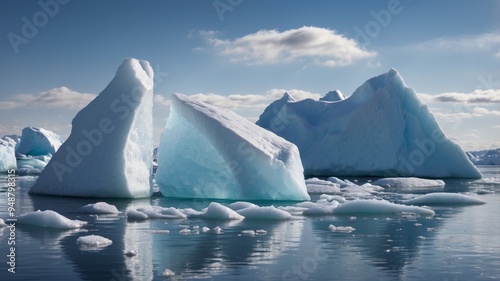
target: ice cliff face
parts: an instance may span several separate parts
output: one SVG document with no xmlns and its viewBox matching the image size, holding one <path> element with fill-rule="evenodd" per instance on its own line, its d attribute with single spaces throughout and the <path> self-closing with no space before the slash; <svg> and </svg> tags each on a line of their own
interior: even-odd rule
<svg viewBox="0 0 500 281">
<path fill-rule="evenodd" d="M 332 175 L 353 176 L 412 176 L 436 178 L 478 178 L 482 175 L 469 160 L 460 146 L 445 136 L 431 111 L 418 98 L 414 90 L 406 86 L 403 79 L 394 68 L 390 71 L 366 81 L 348 99 L 342 99 L 341 95 L 329 93 L 322 101 L 309 100 L 295 101 L 287 94 L 267 107 L 257 122 L 258 125 L 271 131 L 296 144 L 299 148 L 306 175 L 328 176 Z"/>
<path fill-rule="evenodd" d="M 160 141 L 156 180 L 162 194 L 169 197 L 234 199 L 259 200 L 309 200 L 309 195 L 307 194 L 299 152 L 295 145 L 272 133 L 257 126 L 246 119 L 229 110 L 204 103 L 182 95 L 173 95 L 170 116 Z"/>
<path fill-rule="evenodd" d="M 152 192 L 151 176 L 152 162 L 152 139 L 153 71 L 148 62 L 134 59 L 127 59 L 120 66 L 114 78 L 106 88 L 88 105 L 79 112 L 73 120 L 71 134 L 51 159 L 30 191 L 30 193 L 66 196 L 93 197 L 115 197 L 126 198 L 149 197 Z"/>
</svg>

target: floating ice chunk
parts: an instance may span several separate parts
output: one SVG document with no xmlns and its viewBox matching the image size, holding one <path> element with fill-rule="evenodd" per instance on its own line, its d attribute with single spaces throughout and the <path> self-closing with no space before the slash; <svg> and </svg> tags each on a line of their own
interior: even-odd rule
<svg viewBox="0 0 500 281">
<path fill-rule="evenodd" d="M 367 183 L 360 186 L 358 185 L 349 185 L 342 188 L 341 189 L 343 196 L 355 197 L 360 198 L 372 197 L 372 195 L 379 193 L 379 192 L 384 190 L 384 188 L 379 186 L 373 185 L 369 184 L 371 183 Z"/>
<path fill-rule="evenodd" d="M 6 227 L 7 226 L 3 219 L 0 219 L 0 228 Z"/>
<path fill-rule="evenodd" d="M 201 216 L 204 212 L 202 211 L 198 211 L 191 208 L 185 208 L 183 209 L 179 209 L 179 211 L 186 215 L 188 217 L 197 217 Z"/>
<path fill-rule="evenodd" d="M 200 215 L 201 218 L 215 220 L 243 220 L 245 217 L 233 210 L 216 202 L 211 202 L 204 212 Z"/>
<path fill-rule="evenodd" d="M 325 193 L 333 194 L 337 194 L 341 193 L 339 184 L 328 181 L 321 180 L 317 178 L 306 179 L 306 184 L 308 193 L 312 194 Z"/>
<path fill-rule="evenodd" d="M 337 184 L 341 187 L 350 186 L 355 185 L 355 184 L 347 180 L 342 180 L 336 177 L 329 177 L 328 180 L 329 181 L 333 183 Z"/>
<path fill-rule="evenodd" d="M 162 274 L 162 276 L 167 277 L 175 276 L 175 274 L 172 270 L 168 269 L 165 269 Z"/>
<path fill-rule="evenodd" d="M 262 220 L 288 220 L 293 218 L 291 214 L 283 210 L 278 209 L 273 206 L 268 206 L 262 207 L 256 206 L 258 207 L 249 207 L 236 211 L 241 215 L 245 217 L 245 219 Z"/>
<path fill-rule="evenodd" d="M 150 217 L 147 214 L 134 209 L 131 209 L 127 211 L 126 215 L 128 220 L 137 221 L 146 220 Z"/>
<path fill-rule="evenodd" d="M 62 143 L 62 138 L 58 135 L 51 131 L 42 128 L 30 127 L 26 127 L 22 130 L 22 134 L 20 142 L 16 150 L 16 154 L 29 155 L 33 156 L 46 155 L 54 155 L 61 145 Z"/>
<path fill-rule="evenodd" d="M 333 214 L 333 210 L 339 205 L 339 202 L 334 200 L 328 201 L 327 199 L 323 198 L 322 198 L 308 208 L 308 209 L 304 210 L 303 215 L 310 216 L 329 215 Z"/>
<path fill-rule="evenodd" d="M 302 161 L 306 175 L 326 176 L 331 175 L 354 176 L 411 176 L 437 178 L 480 178 L 481 174 L 468 158 L 460 146 L 446 137 L 429 108 L 420 101 L 416 92 L 405 84 L 397 70 L 391 69 L 386 73 L 370 79 L 362 85 L 348 98 L 336 102 L 307 100 L 296 101 L 287 94 L 283 98 L 272 103 L 266 108 L 256 124 L 272 131 L 297 145 L 300 151 Z"/>
<path fill-rule="evenodd" d="M 335 226 L 331 224 L 329 226 L 329 230 L 333 232 L 340 232 L 349 233 L 355 230 L 357 230 L 356 229 L 350 226 Z"/>
<path fill-rule="evenodd" d="M 116 206 L 108 204 L 109 203 L 103 202 L 99 202 L 92 204 L 88 204 L 82 207 L 77 210 L 78 213 L 97 214 L 118 214 L 119 212 Z"/>
<path fill-rule="evenodd" d="M 191 230 L 187 228 L 184 228 L 180 230 L 179 233 L 185 235 L 190 234 L 191 232 Z"/>
<path fill-rule="evenodd" d="M 210 231 L 210 228 L 206 227 L 202 227 L 202 232 L 206 232 Z"/>
<path fill-rule="evenodd" d="M 159 146 L 159 164 L 156 176 L 156 181 L 163 195 L 167 197 L 235 199 L 240 200 L 310 200 L 304 181 L 303 170 L 298 150 L 295 145 L 260 127 L 229 110 L 204 103 L 182 95 L 174 94 L 169 118 Z"/>
<path fill-rule="evenodd" d="M 333 213 L 346 215 L 351 214 L 390 214 L 407 212 L 410 213 L 415 213 L 424 216 L 434 216 L 435 212 L 430 209 L 414 206 L 409 206 L 392 203 L 384 200 L 363 200 L 362 199 L 358 200 L 350 201 L 340 205 L 334 209 Z"/>
<path fill-rule="evenodd" d="M 250 207 L 258 207 L 257 205 L 249 202 L 237 201 L 239 202 L 234 202 L 228 205 L 228 207 L 235 211 L 236 211 Z"/>
<path fill-rule="evenodd" d="M 255 236 L 256 234 L 257 233 L 253 230 L 244 230 L 240 233 L 243 235 L 251 236 Z"/>
<path fill-rule="evenodd" d="M 0 173 L 5 172 L 9 170 L 15 170 L 17 167 L 17 163 L 14 149 L 12 146 L 5 144 L 1 141 L 0 142 Z"/>
<path fill-rule="evenodd" d="M 267 231 L 263 229 L 260 229 L 255 231 L 257 235 L 266 235 L 267 233 Z"/>
<path fill-rule="evenodd" d="M 413 177 L 401 177 L 397 178 L 384 178 L 376 180 L 371 184 L 377 185 L 388 188 L 391 187 L 416 188 L 423 187 L 440 187 L 445 185 L 445 182 L 441 180 L 437 180 L 425 179 Z"/>
<path fill-rule="evenodd" d="M 57 151 L 30 190 L 30 194 L 43 194 L 64 196 L 129 198 L 148 197 L 152 194 L 151 174 L 152 170 L 153 133 L 152 128 L 153 86 L 153 71 L 148 62 L 134 59 L 127 59 L 120 66 L 114 78 L 106 88 L 90 103 L 78 113 L 72 122 L 72 130 L 70 136 Z"/>
<path fill-rule="evenodd" d="M 85 236 L 82 236 L 78 238 L 76 242 L 80 247 L 81 250 L 90 250 L 102 248 L 106 247 L 112 244 L 112 240 L 109 239 L 102 236 L 96 235 L 89 235 Z"/>
<path fill-rule="evenodd" d="M 187 217 L 187 215 L 181 211 L 173 207 L 163 208 L 165 207 L 154 206 L 153 208 L 157 210 L 163 215 L 168 216 L 168 218 L 175 219 L 183 219 Z"/>
<path fill-rule="evenodd" d="M 468 196 L 463 194 L 453 193 L 446 193 L 438 192 L 436 193 L 431 193 L 416 197 L 412 199 L 401 201 L 405 204 L 414 205 L 472 205 L 485 204 L 485 202 L 479 199 Z"/>
<path fill-rule="evenodd" d="M 212 230 L 217 234 L 221 234 L 223 233 L 223 229 L 221 227 L 217 226 Z"/>
<path fill-rule="evenodd" d="M 88 223 L 87 222 L 76 220 L 72 220 L 65 217 L 56 212 L 51 210 L 47 210 L 43 211 L 37 210 L 39 211 L 24 214 L 17 217 L 17 222 L 20 224 L 32 225 L 42 227 L 48 228 L 63 229 L 71 229 L 80 228 Z"/>
</svg>

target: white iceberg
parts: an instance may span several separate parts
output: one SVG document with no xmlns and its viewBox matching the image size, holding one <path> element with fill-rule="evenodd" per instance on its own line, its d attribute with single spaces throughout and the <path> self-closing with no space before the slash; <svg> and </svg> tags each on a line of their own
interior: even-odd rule
<svg viewBox="0 0 500 281">
<path fill-rule="evenodd" d="M 82 236 L 77 239 L 76 242 L 80 247 L 81 250 L 92 250 L 106 247 L 112 244 L 112 240 L 109 239 L 102 236 L 96 235 L 88 235 L 86 236 Z"/>
<path fill-rule="evenodd" d="M 31 194 L 42 194 L 66 196 L 131 198 L 148 197 L 152 194 L 151 174 L 152 170 L 152 139 L 153 71 L 148 62 L 134 59 L 127 59 L 120 66 L 114 78 L 106 88 L 88 105 L 79 112 L 73 120 L 71 134 L 51 159 L 30 191 Z"/>
<path fill-rule="evenodd" d="M 305 181 L 308 193 L 311 194 L 320 194 L 324 193 L 335 194 L 339 194 L 341 193 L 339 184 L 331 182 L 332 181 L 327 181 L 316 178 L 310 178 Z"/>
<path fill-rule="evenodd" d="M 436 214 L 433 210 L 421 207 L 413 206 L 409 206 L 393 203 L 383 200 L 377 200 L 373 199 L 369 200 L 364 200 L 360 199 L 347 202 L 340 205 L 333 210 L 333 213 L 337 215 L 338 214 L 348 215 L 353 214 L 394 214 L 407 212 L 408 213 L 413 213 L 425 216 L 433 216 Z"/>
<path fill-rule="evenodd" d="M 24 214 L 17 217 L 17 223 L 21 224 L 32 225 L 46 228 L 63 229 L 71 229 L 80 228 L 88 223 L 87 222 L 76 220 L 72 220 L 65 217 L 56 212 L 51 210 L 47 210 L 43 211 L 37 210 L 39 211 Z"/>
<path fill-rule="evenodd" d="M 77 211 L 78 213 L 95 214 L 118 214 L 119 212 L 116 206 L 109 204 L 105 202 L 99 202 L 92 204 L 88 204 L 79 208 Z"/>
<path fill-rule="evenodd" d="M 62 144 L 62 138 L 58 135 L 51 131 L 42 128 L 30 127 L 25 127 L 22 131 L 21 139 L 16 149 L 16 154 L 36 156 L 43 155 L 54 155 L 57 150 L 59 149 Z"/>
<path fill-rule="evenodd" d="M 135 221 L 141 221 L 149 219 L 149 217 L 146 213 L 139 211 L 135 209 L 131 209 L 126 212 L 126 216 L 128 220 Z"/>
<path fill-rule="evenodd" d="M 445 181 L 439 180 L 426 179 L 411 177 L 399 177 L 397 178 L 384 178 L 376 180 L 372 184 L 380 186 L 387 188 L 392 187 L 414 188 L 429 187 L 441 187 L 445 185 Z"/>
<path fill-rule="evenodd" d="M 431 193 L 420 196 L 410 199 L 402 201 L 404 204 L 415 205 L 474 205 L 485 204 L 485 202 L 479 199 L 468 196 L 463 194 L 453 193 L 435 192 L 437 193 Z"/>
<path fill-rule="evenodd" d="M 156 180 L 162 194 L 167 197 L 260 200 L 309 200 L 304 180 L 303 170 L 298 150 L 295 145 L 272 133 L 259 127 L 242 117 L 229 110 L 204 103 L 182 95 L 174 94 L 172 98 L 172 106 L 165 130 L 162 135 L 159 148 L 158 165 Z"/>
<path fill-rule="evenodd" d="M 1 139 L 0 143 L 3 142 L 17 149 L 21 140 L 21 137 L 17 135 L 4 135 Z"/>
<path fill-rule="evenodd" d="M 406 86 L 402 78 L 396 70 L 392 69 L 389 72 L 368 80 L 349 97 L 335 101 L 309 99 L 297 101 L 287 94 L 267 107 L 256 123 L 260 126 L 270 130 L 296 144 L 299 148 L 306 175 L 325 176 L 335 175 L 352 176 L 412 176 L 432 178 L 480 178 L 481 174 L 471 162 L 459 145 L 446 137 L 429 108 L 419 100 L 415 91 Z"/>
<path fill-rule="evenodd" d="M 17 167 L 17 160 L 16 160 L 14 147 L 13 147 L 6 143 L 0 140 L 0 173 L 5 172 L 9 170 L 15 170 Z"/>
</svg>

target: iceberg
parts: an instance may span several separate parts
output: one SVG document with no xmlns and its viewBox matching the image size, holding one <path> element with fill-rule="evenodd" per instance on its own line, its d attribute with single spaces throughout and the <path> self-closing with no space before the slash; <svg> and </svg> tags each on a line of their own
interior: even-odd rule
<svg viewBox="0 0 500 281">
<path fill-rule="evenodd" d="M 15 155 L 15 149 L 8 143 L 1 140 L 0 141 L 0 173 L 5 172 L 9 170 L 15 170 L 17 167 L 17 161 Z"/>
<path fill-rule="evenodd" d="M 149 197 L 152 193 L 152 141 L 153 71 L 149 62 L 135 59 L 126 59 L 117 71 L 116 75 L 110 83 L 97 97 L 78 113 L 72 122 L 72 130 L 69 137 L 54 155 L 30 190 L 30 194 L 41 194 L 65 196 L 130 198 Z"/>
<path fill-rule="evenodd" d="M 446 137 L 429 108 L 419 100 L 415 91 L 407 86 L 395 68 L 386 73 L 368 80 L 349 97 L 344 99 L 338 94 L 329 94 L 322 100 L 317 101 L 310 99 L 296 101 L 287 93 L 280 99 L 270 104 L 264 111 L 257 122 L 258 125 L 271 131 L 298 145 L 306 176 L 364 176 L 405 177 L 412 176 L 430 178 L 480 178 L 481 174 L 471 162 L 458 144 Z"/>
<path fill-rule="evenodd" d="M 83 250 L 95 250 L 97 249 L 106 247 L 112 244 L 112 240 L 109 239 L 102 236 L 96 235 L 88 235 L 86 236 L 80 236 L 76 241 L 77 244 L 80 245 L 80 249 Z"/>
<path fill-rule="evenodd" d="M 58 150 L 62 143 L 62 138 L 58 135 L 51 131 L 42 128 L 30 127 L 25 127 L 22 131 L 22 135 L 19 143 L 16 149 L 16 155 L 28 155 L 32 156 L 49 155 L 54 155 L 57 150 Z"/>
<path fill-rule="evenodd" d="M 158 154 L 158 167 L 155 179 L 163 195 L 167 197 L 194 198 L 209 198 L 242 200 L 310 200 L 304 181 L 303 170 L 298 149 L 295 145 L 276 135 L 255 125 L 246 119 L 229 110 L 204 103 L 182 95 L 173 94 L 171 112 L 161 138 Z"/>
</svg>

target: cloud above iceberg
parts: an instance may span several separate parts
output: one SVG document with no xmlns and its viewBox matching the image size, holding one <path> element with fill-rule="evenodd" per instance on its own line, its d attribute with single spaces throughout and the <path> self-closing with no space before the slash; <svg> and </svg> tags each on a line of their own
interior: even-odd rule
<svg viewBox="0 0 500 281">
<path fill-rule="evenodd" d="M 472 36 L 452 37 L 444 37 L 435 39 L 419 44 L 418 47 L 420 49 L 437 49 L 457 51 L 486 50 L 492 50 L 494 57 L 500 57 L 500 33 L 485 33 L 481 34 Z"/>
<path fill-rule="evenodd" d="M 13 109 L 23 107 L 34 107 L 57 108 L 61 108 L 80 109 L 84 107 L 93 100 L 96 96 L 95 94 L 87 93 L 82 93 L 75 91 L 63 86 L 63 87 L 54 88 L 37 94 L 21 94 L 14 97 L 10 100 L 4 101 L 0 101 L 0 109 Z"/>
<path fill-rule="evenodd" d="M 200 34 L 213 49 L 223 56 L 229 57 L 231 61 L 257 65 L 283 63 L 302 61 L 306 60 L 321 65 L 328 67 L 337 67 L 350 65 L 360 60 L 370 58 L 376 56 L 376 52 L 364 49 L 354 39 L 348 38 L 344 34 L 339 34 L 334 30 L 311 26 L 305 26 L 300 28 L 287 30 L 281 32 L 277 30 L 262 30 L 234 39 L 222 39 L 219 37 L 220 33 L 213 31 L 200 31 Z"/>
<path fill-rule="evenodd" d="M 486 90 L 475 90 L 469 93 L 461 93 L 455 92 L 443 93 L 435 95 L 425 94 L 419 94 L 419 96 L 423 101 L 427 102 L 462 103 L 477 104 L 484 103 L 486 104 L 491 103 L 495 104 L 500 102 L 500 89 L 490 89 Z"/>
</svg>

